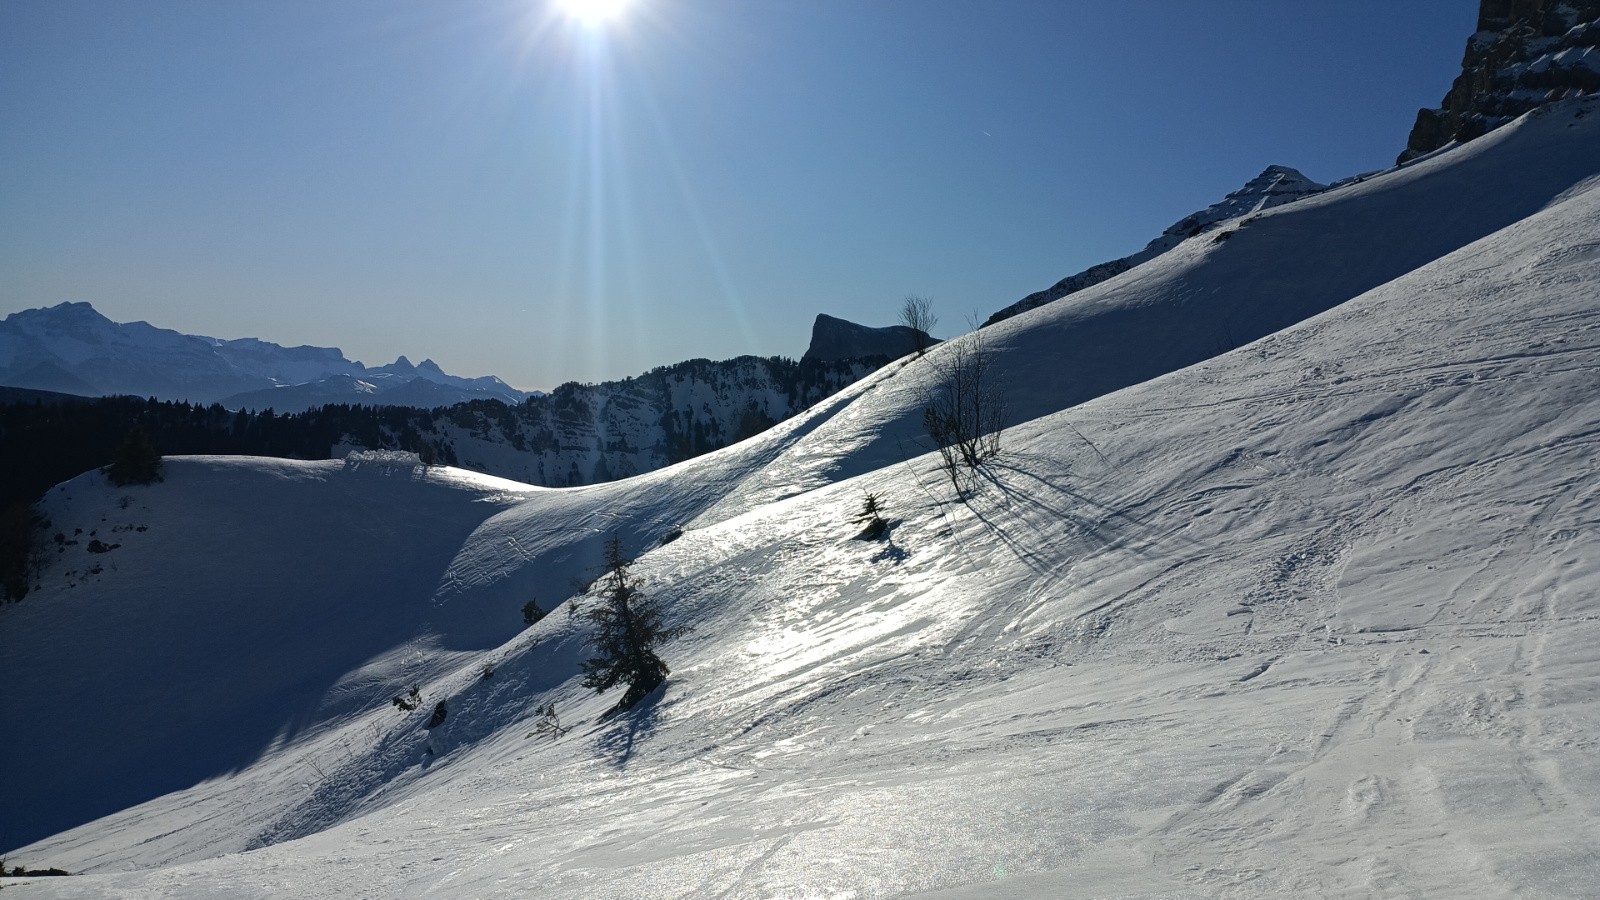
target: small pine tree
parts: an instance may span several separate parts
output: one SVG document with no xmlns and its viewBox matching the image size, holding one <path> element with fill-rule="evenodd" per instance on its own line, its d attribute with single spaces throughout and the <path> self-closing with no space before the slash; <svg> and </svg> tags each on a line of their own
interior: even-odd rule
<svg viewBox="0 0 1600 900">
<path fill-rule="evenodd" d="M 659 604 L 640 593 L 638 580 L 628 571 L 634 561 L 624 554 L 619 537 L 614 536 L 605 547 L 605 571 L 600 580 L 601 599 L 583 612 L 597 628 L 588 641 L 598 655 L 583 662 L 584 685 L 601 692 L 619 684 L 627 684 L 627 691 L 607 715 L 628 710 L 664 682 L 670 670 L 656 652 L 656 646 L 691 630 L 684 626 L 667 627 Z"/>
<path fill-rule="evenodd" d="M 864 498 L 861 511 L 854 517 L 853 521 L 864 526 L 856 537 L 865 540 L 875 540 L 883 535 L 888 525 L 887 521 L 882 517 L 882 509 L 875 494 L 867 493 Z"/>
<path fill-rule="evenodd" d="M 163 480 L 160 473 L 162 462 L 161 455 L 151 443 L 148 435 L 140 424 L 135 424 L 130 430 L 119 448 L 113 462 L 103 470 L 113 484 L 123 486 L 131 484 L 146 485 Z"/>
<path fill-rule="evenodd" d="M 525 625 L 531 625 L 535 624 L 544 618 L 548 614 L 537 603 L 535 599 L 530 599 L 522 608 L 522 614 Z"/>
</svg>

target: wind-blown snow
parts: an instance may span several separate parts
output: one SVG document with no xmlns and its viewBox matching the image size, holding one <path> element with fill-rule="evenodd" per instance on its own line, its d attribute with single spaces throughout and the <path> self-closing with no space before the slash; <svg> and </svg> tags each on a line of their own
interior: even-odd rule
<svg viewBox="0 0 1600 900">
<path fill-rule="evenodd" d="M 118 492 L 88 474 L 49 499 L 58 527 L 142 525 L 102 558 L 119 568 L 66 585 L 64 570 L 90 561 L 74 546 L 0 628 L 8 696 L 29 704 L 0 756 L 29 844 L 12 861 L 91 873 L 33 883 L 20 896 L 989 897 L 1590 896 L 1600 871 L 1600 477 L 1600 294 L 1600 104 L 1567 103 L 1427 161 L 1267 212 L 1223 242 L 1207 234 L 1107 283 L 987 329 L 1018 423 L 972 493 L 958 499 L 916 439 L 916 412 L 934 368 L 927 359 L 892 366 L 767 434 L 679 466 L 609 485 L 523 492 L 420 468 L 207 459 L 171 460 L 166 484 Z M 664 648 L 674 672 L 664 692 L 628 719 L 597 721 L 613 698 L 588 696 L 575 679 L 584 630 L 561 610 L 518 634 L 521 603 L 567 598 L 611 532 L 642 553 L 636 570 L 690 634 Z M 98 753 L 119 764 L 144 803 L 56 834 L 51 798 L 95 782 Z M 886 542 L 853 541 L 850 518 L 870 490 L 895 522 Z M 553 701 L 573 731 L 556 742 L 532 736 L 534 707 Z M 1209 360 L 1221 323 L 1267 336 Z M 406 715 L 386 701 L 416 680 L 427 706 Z M 441 697 L 450 716 L 431 732 L 421 725 Z"/>
</svg>

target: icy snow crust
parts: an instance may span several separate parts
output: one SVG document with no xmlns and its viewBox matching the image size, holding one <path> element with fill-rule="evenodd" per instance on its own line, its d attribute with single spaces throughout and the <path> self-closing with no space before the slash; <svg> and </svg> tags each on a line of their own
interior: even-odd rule
<svg viewBox="0 0 1600 900">
<path fill-rule="evenodd" d="M 1266 213 L 1224 242 L 1206 234 L 1113 281 L 992 327 L 1016 420 L 1003 455 L 964 501 L 954 495 L 915 436 L 927 361 L 895 365 L 772 432 L 698 460 L 622 482 L 568 490 L 519 490 L 431 469 L 203 458 L 170 460 L 166 484 L 121 492 L 86 474 L 49 498 L 58 527 L 146 523 L 103 557 L 109 569 L 67 588 L 64 571 L 85 564 L 72 546 L 0 631 L 11 716 L 0 762 L 9 791 L 5 830 L 31 841 L 11 861 L 91 873 L 29 884 L 19 897 L 1297 897 L 1585 897 L 1600 875 L 1600 490 L 1595 461 L 1600 435 L 1600 104 L 1565 104 L 1432 159 Z M 642 553 L 636 570 L 691 634 L 667 646 L 670 683 L 632 718 L 610 721 L 574 678 L 584 630 L 561 610 L 520 632 L 521 603 L 567 598 L 613 531 Z M 863 491 L 875 492 L 895 523 L 886 542 L 850 540 Z M 573 731 L 556 742 L 531 736 L 533 707 L 553 701 Z M 1206 361 L 1221 321 L 1270 336 Z M 402 714 L 387 699 L 415 681 L 426 705 Z M 441 727 L 422 727 L 436 699 L 450 707 Z"/>
</svg>

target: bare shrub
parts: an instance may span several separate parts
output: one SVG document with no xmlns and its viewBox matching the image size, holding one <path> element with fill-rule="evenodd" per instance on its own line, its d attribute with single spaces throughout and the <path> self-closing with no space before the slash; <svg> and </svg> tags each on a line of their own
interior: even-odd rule
<svg viewBox="0 0 1600 900">
<path fill-rule="evenodd" d="M 995 367 L 997 355 L 981 333 L 974 333 L 960 340 L 950 342 L 928 360 L 933 370 L 932 384 L 924 403 L 924 429 L 941 455 L 943 468 L 959 492 L 961 472 L 974 470 L 999 455 L 1007 411 L 1002 387 Z"/>
<path fill-rule="evenodd" d="M 563 726 L 553 702 L 537 707 L 533 731 L 529 732 L 526 737 L 542 736 L 555 741 L 569 731 L 571 727 Z"/>
<path fill-rule="evenodd" d="M 912 330 L 913 349 L 920 358 L 932 344 L 931 332 L 938 322 L 938 318 L 932 312 L 930 298 L 916 295 L 909 295 L 904 298 L 900 312 L 900 323 Z"/>
</svg>

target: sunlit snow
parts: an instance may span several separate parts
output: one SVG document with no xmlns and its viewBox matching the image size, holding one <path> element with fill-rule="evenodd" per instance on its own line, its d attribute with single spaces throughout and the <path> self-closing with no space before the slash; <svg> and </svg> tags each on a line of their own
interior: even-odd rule
<svg viewBox="0 0 1600 900">
<path fill-rule="evenodd" d="M 30 882 L 18 897 L 410 896 L 415 897 L 1585 897 L 1600 880 L 1600 392 L 1600 102 L 1565 102 L 1430 159 L 1262 213 L 1223 241 L 1208 233 L 1114 279 L 989 328 L 1014 417 L 1001 455 L 958 497 L 920 438 L 920 405 L 944 347 L 898 363 L 755 439 L 637 479 L 568 490 L 533 489 L 397 460 L 311 463 L 210 458 L 170 459 L 164 484 L 121 490 L 88 473 L 46 498 L 56 529 L 113 532 L 121 547 L 96 559 L 68 546 L 0 629 L 10 714 L 1 756 L 10 862 L 88 874 Z M 639 557 L 635 572 L 689 633 L 663 648 L 673 672 L 664 690 L 626 718 L 599 719 L 614 699 L 578 685 L 586 626 L 561 610 L 525 629 L 518 610 L 532 596 L 550 609 L 594 575 L 602 540 L 616 533 Z M 856 540 L 855 514 L 870 491 L 893 524 L 884 541 Z M 553 702 L 571 731 L 557 741 L 534 734 L 534 707 Z M 415 683 L 427 706 L 406 714 L 388 701 Z M 423 723 L 439 698 L 450 715 L 431 731 Z M 1248 341 L 1218 349 L 1222 322 Z"/>
</svg>

